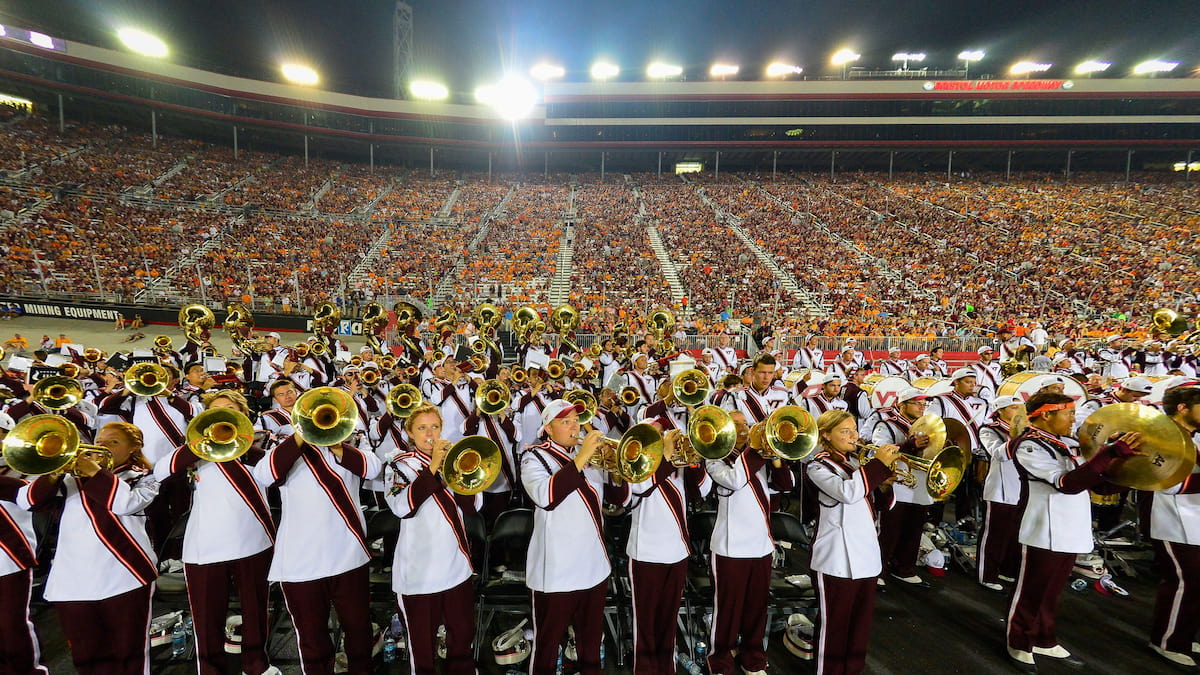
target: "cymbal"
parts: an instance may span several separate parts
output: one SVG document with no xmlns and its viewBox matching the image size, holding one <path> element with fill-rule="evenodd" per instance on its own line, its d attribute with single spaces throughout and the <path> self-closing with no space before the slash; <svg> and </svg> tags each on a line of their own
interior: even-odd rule
<svg viewBox="0 0 1200 675">
<path fill-rule="evenodd" d="M 1155 491 L 1172 487 L 1183 481 L 1191 472 L 1195 464 L 1197 451 L 1189 437 L 1169 416 L 1149 406 L 1136 403 L 1121 403 L 1105 406 L 1089 416 L 1078 431 L 1081 454 L 1090 460 L 1113 433 L 1139 432 L 1143 437 L 1143 443 L 1139 449 L 1142 455 L 1116 460 L 1106 472 L 1109 482 L 1136 489 Z"/>
<path fill-rule="evenodd" d="M 946 424 L 942 417 L 931 413 L 927 413 L 916 420 L 910 427 L 908 437 L 912 437 L 919 433 L 927 435 L 930 439 L 929 445 L 920 450 L 921 456 L 927 459 L 932 459 L 945 447 L 947 439 L 947 429 Z"/>
<path fill-rule="evenodd" d="M 971 438 L 970 433 L 966 426 L 959 420 L 952 418 L 942 418 L 946 429 L 947 445 L 969 450 L 971 447 Z"/>
</svg>

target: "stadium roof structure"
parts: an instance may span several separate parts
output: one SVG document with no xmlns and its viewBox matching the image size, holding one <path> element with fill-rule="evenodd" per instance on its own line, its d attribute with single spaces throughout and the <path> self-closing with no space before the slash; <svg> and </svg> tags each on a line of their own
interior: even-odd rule
<svg viewBox="0 0 1200 675">
<path fill-rule="evenodd" d="M 838 80 L 591 82 L 546 82 L 537 89 L 540 99 L 523 119 L 508 120 L 490 105 L 361 97 L 302 86 L 221 75 L 152 58 L 53 38 L 34 41 L 16 29 L 0 38 L 0 85 L 5 93 L 28 97 L 39 105 L 66 109 L 66 116 L 108 119 L 179 135 L 228 139 L 241 131 L 241 142 L 288 148 L 313 146 L 318 152 L 364 158 L 369 154 L 411 161 L 440 154 L 441 161 L 478 165 L 484 161 L 549 169 L 553 155 L 556 169 L 641 166 L 687 159 L 761 168 L 780 162 L 818 165 L 851 161 L 928 164 L 950 153 L 987 153 L 997 163 L 1007 153 L 1055 153 L 1060 164 L 1063 153 L 1102 154 L 1111 169 L 1117 154 L 1126 165 L 1131 152 L 1179 156 L 1200 145 L 1200 78 L 1065 79 Z"/>
</svg>

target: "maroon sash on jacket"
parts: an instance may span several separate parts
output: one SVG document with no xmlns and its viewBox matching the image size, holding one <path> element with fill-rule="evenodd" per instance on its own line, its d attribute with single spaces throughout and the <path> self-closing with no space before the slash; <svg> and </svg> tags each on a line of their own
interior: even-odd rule
<svg viewBox="0 0 1200 675">
<path fill-rule="evenodd" d="M 158 573 L 153 562 L 112 509 L 120 479 L 114 474 L 124 471 L 134 471 L 144 476 L 145 471 L 128 466 L 115 468 L 113 473 L 102 471 L 90 478 L 77 479 L 83 508 L 102 543 L 125 568 L 143 584 L 149 584 L 157 579 Z"/>
</svg>

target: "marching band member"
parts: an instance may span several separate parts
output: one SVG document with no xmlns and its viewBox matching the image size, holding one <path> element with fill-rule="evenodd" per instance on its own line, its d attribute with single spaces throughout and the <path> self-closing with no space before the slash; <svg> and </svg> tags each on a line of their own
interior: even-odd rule
<svg viewBox="0 0 1200 675">
<path fill-rule="evenodd" d="M 879 515 L 879 546 L 881 551 L 883 571 L 889 573 L 892 578 L 913 586 L 929 589 L 929 584 L 917 574 L 916 563 L 919 552 L 921 534 L 928 514 L 928 507 L 935 501 L 924 486 L 925 471 L 913 470 L 917 486 L 909 487 L 897 482 L 891 486 L 891 506 Z M 897 445 L 906 453 L 927 446 L 930 441 L 928 436 L 921 434 L 910 437 L 909 432 L 913 422 L 925 413 L 928 397 L 916 389 L 911 387 L 898 392 L 896 408 L 885 412 L 874 428 L 872 442 L 877 446 Z M 886 585 L 881 575 L 879 585 Z"/>
<path fill-rule="evenodd" d="M 601 371 L 601 383 L 606 386 L 612 382 L 612 378 L 619 372 L 621 366 L 613 352 L 613 340 L 610 338 L 605 338 L 601 343 L 602 350 L 598 359 Z"/>
<path fill-rule="evenodd" d="M 989 463 L 988 471 L 984 485 L 985 516 L 978 549 L 977 573 L 980 584 L 992 591 L 1004 592 L 1001 581 L 1015 581 L 1020 560 L 1017 535 L 1021 519 L 1021 480 L 1009 450 L 1012 437 L 1011 424 L 1023 404 L 1018 396 L 999 396 L 991 402 L 992 416 L 979 432 L 981 442 Z"/>
<path fill-rule="evenodd" d="M 676 623 L 687 573 L 687 563 L 691 548 L 686 516 L 686 501 L 690 489 L 705 497 L 713 485 L 705 471 L 698 467 L 677 467 L 673 463 L 682 431 L 674 427 L 664 434 L 664 455 L 657 472 L 642 482 L 630 484 L 632 517 L 627 549 L 633 608 L 634 657 L 633 672 L 637 675 L 675 672 Z"/>
<path fill-rule="evenodd" d="M 195 406 L 202 405 L 201 399 L 209 391 L 216 388 L 216 383 L 206 371 L 202 362 L 191 362 L 184 367 L 184 378 L 176 390 L 177 395 Z"/>
<path fill-rule="evenodd" d="M 1106 340 L 1106 344 L 1096 352 L 1096 364 L 1103 376 L 1115 379 L 1122 379 L 1130 376 L 1130 367 L 1125 349 L 1125 339 L 1119 335 L 1111 335 Z"/>
<path fill-rule="evenodd" d="M 152 466 L 184 442 L 184 429 L 199 410 L 199 406 L 191 403 L 176 395 L 169 388 L 160 395 L 148 397 L 136 395 L 126 389 L 111 394 L 102 401 L 96 423 L 101 426 L 111 422 L 122 421 L 133 424 L 143 431 L 144 443 L 142 452 Z"/>
<path fill-rule="evenodd" d="M 1025 404 L 1031 426 L 1015 442 L 1014 458 L 1021 477 L 1026 504 L 1020 527 L 1021 566 L 1008 613 L 1006 642 L 1009 656 L 1019 666 L 1031 671 L 1037 670 L 1034 655 L 1042 655 L 1076 667 L 1083 667 L 1084 663 L 1059 644 L 1054 630 L 1058 599 L 1068 580 L 1078 554 L 1092 552 L 1093 544 L 1089 490 L 1100 493 L 1123 490 L 1106 481 L 1104 473 L 1116 459 L 1136 454 L 1142 440 L 1140 434 L 1128 433 L 1109 441 L 1089 460 L 1084 460 L 1068 442 L 1074 419 L 1074 400 L 1066 395 L 1045 392 L 1033 395 Z"/>
<path fill-rule="evenodd" d="M 904 376 L 911 382 L 921 378 L 934 377 L 935 372 L 931 365 L 931 360 L 928 354 L 920 353 L 912 361 L 909 368 Z"/>
<path fill-rule="evenodd" d="M 421 380 L 419 386 L 424 400 L 432 400 L 437 395 L 441 393 L 443 387 L 448 381 L 445 375 L 445 358 L 431 362 L 432 364 L 428 371 L 423 371 Z"/>
<path fill-rule="evenodd" d="M 827 372 L 841 377 L 844 382 L 848 378 L 850 371 L 861 368 L 863 364 L 856 356 L 858 354 L 852 346 L 847 346 L 839 355 L 837 359 L 828 365 Z"/>
<path fill-rule="evenodd" d="M 970 437 L 971 447 L 962 449 L 982 456 L 982 448 L 979 435 L 980 426 L 986 418 L 988 405 L 985 400 L 975 395 L 977 381 L 974 369 L 960 368 L 955 370 L 951 377 L 952 388 L 950 392 L 930 398 L 927 412 L 939 415 L 945 419 L 954 419 L 962 423 L 967 430 Z"/>
<path fill-rule="evenodd" d="M 629 429 L 633 422 L 621 405 L 616 392 L 611 389 L 605 388 L 600 390 L 598 401 L 598 408 L 597 415 L 589 424 L 598 429 L 609 438 L 618 439 Z"/>
<path fill-rule="evenodd" d="M 526 370 L 527 376 L 526 385 L 528 389 L 521 397 L 517 404 L 517 413 L 521 429 L 520 433 L 522 441 L 532 441 L 538 438 L 541 434 L 542 421 L 541 416 L 546 407 L 554 400 L 553 391 L 546 379 L 541 366 L 533 366 Z"/>
<path fill-rule="evenodd" d="M 944 348 L 940 346 L 935 346 L 930 349 L 930 362 L 929 366 L 933 373 L 933 376 L 943 378 L 948 377 L 950 373 L 947 363 L 944 359 Z"/>
<path fill-rule="evenodd" d="M 1125 379 L 1109 392 L 1080 403 L 1076 412 L 1076 428 L 1080 425 L 1092 414 L 1104 406 L 1116 403 L 1130 403 L 1139 402 L 1151 393 L 1152 383 L 1144 377 L 1136 376 Z M 1060 387 L 1056 393 L 1062 393 L 1064 389 Z"/>
<path fill-rule="evenodd" d="M 344 630 L 349 673 L 366 674 L 371 672 L 371 634 L 367 564 L 370 558 L 359 494 L 362 481 L 376 477 L 382 465 L 376 456 L 343 442 L 331 447 L 311 445 L 293 433 L 254 467 L 253 476 L 262 487 L 278 486 L 282 501 L 282 513 L 268 579 L 279 583 L 295 628 L 302 667 L 305 672 L 333 672 L 334 648 L 327 627 L 331 603 Z"/>
<path fill-rule="evenodd" d="M 872 459 L 864 464 L 850 456 L 859 437 L 854 418 L 844 410 L 829 410 L 816 419 L 821 449 L 807 466 L 806 473 L 817 489 L 820 514 L 812 545 L 811 568 L 815 573 L 820 606 L 817 654 L 817 673 L 858 673 L 864 670 L 876 592 L 876 580 L 881 571 L 879 546 L 874 536 L 874 517 L 870 493 L 893 476 L 889 466 L 898 458 L 899 446 L 889 444 L 879 447 Z"/>
<path fill-rule="evenodd" d="M 511 405 L 496 413 L 487 414 L 475 407 L 464 423 L 464 436 L 483 435 L 493 440 L 501 450 L 502 461 L 500 474 L 482 493 L 482 505 L 477 509 L 484 520 L 485 525 L 489 533 L 498 515 L 511 506 L 514 486 L 519 485 L 516 454 L 522 446 L 519 427 L 515 425 Z"/>
<path fill-rule="evenodd" d="M 749 372 L 750 385 L 735 394 L 732 402 L 737 410 L 741 411 L 751 424 L 756 424 L 766 419 L 775 409 L 789 404 L 790 395 L 786 388 L 773 384 L 777 363 L 775 358 L 767 352 L 761 352 L 756 355 Z"/>
<path fill-rule="evenodd" d="M 768 461 L 755 449 L 749 448 L 750 428 L 748 416 L 740 410 L 730 414 L 738 428 L 738 445 L 726 459 L 705 461 L 706 470 L 716 485 L 718 500 L 717 518 L 711 538 L 712 566 L 715 604 L 710 637 L 712 649 L 708 661 L 710 673 L 734 673 L 734 649 L 738 650 L 736 660 L 744 672 L 750 675 L 763 675 L 767 664 L 764 643 L 774 544 L 771 534 L 769 488 L 779 492 L 789 491 L 794 487 L 793 474 L 779 459 Z M 773 356 L 760 353 L 756 358 L 756 378 L 769 367 L 773 370 Z"/>
<path fill-rule="evenodd" d="M 735 373 L 727 373 L 718 381 L 714 391 L 710 394 L 709 403 L 723 408 L 729 410 L 735 407 L 735 392 L 738 387 L 742 386 L 742 379 Z"/>
<path fill-rule="evenodd" d="M 48 674 L 49 670 L 44 665 L 37 633 L 29 611 L 33 581 L 33 569 L 36 565 L 37 538 L 32 515 L 25 507 L 27 502 L 19 498 L 20 491 L 28 485 L 27 481 L 12 473 L 7 465 L 0 464 L 0 663 L 6 667 L 6 671 L 16 674 Z M 0 440 L 15 426 L 14 420 L 5 413 L 0 413 Z"/>
<path fill-rule="evenodd" d="M 998 359 L 1002 363 L 1011 359 L 1017 358 L 1022 354 L 1026 354 L 1030 360 L 1036 353 L 1036 346 L 1026 337 L 1014 337 L 1012 328 L 1006 325 L 997 327 L 996 338 L 999 343 Z"/>
<path fill-rule="evenodd" d="M 731 335 L 728 331 L 723 331 L 718 334 L 717 341 L 718 339 L 717 347 L 713 348 L 714 363 L 718 370 L 724 373 L 735 373 L 738 365 L 738 358 L 736 350 L 731 345 Z"/>
<path fill-rule="evenodd" d="M 817 374 L 810 384 L 816 385 L 821 384 L 821 391 L 810 397 L 796 397 L 795 404 L 804 407 L 815 419 L 828 410 L 846 410 L 848 406 L 847 402 L 840 397 L 842 390 L 842 379 L 838 374 L 831 373 L 824 375 Z M 857 372 L 856 368 L 853 372 Z"/>
<path fill-rule="evenodd" d="M 626 381 L 625 386 L 636 388 L 641 396 L 641 403 L 625 408 L 631 417 L 638 418 L 640 410 L 654 400 L 657 387 L 656 379 L 648 373 L 649 358 L 645 352 L 635 352 L 631 358 L 631 368 L 625 372 Z M 646 343 L 638 343 L 642 346 Z"/>
<path fill-rule="evenodd" d="M 282 374 L 285 361 L 290 351 L 279 346 L 281 338 L 278 332 L 270 332 L 265 338 L 267 349 L 259 353 L 246 356 L 242 371 L 246 374 L 246 382 L 252 395 L 260 395 L 270 382 Z"/>
<path fill-rule="evenodd" d="M 992 347 L 985 345 L 977 348 L 978 361 L 970 366 L 975 372 L 978 389 L 978 395 L 982 398 L 989 401 L 994 398 L 1003 380 L 999 364 L 993 358 L 995 353 Z"/>
<path fill-rule="evenodd" d="M 36 415 L 51 414 L 58 414 L 71 422 L 79 432 L 84 443 L 90 443 L 98 426 L 97 420 L 82 410 L 78 405 L 62 410 L 51 410 L 30 397 L 25 400 L 14 399 L 13 403 L 5 411 L 15 423 Z"/>
<path fill-rule="evenodd" d="M 264 449 L 270 449 L 294 432 L 292 425 L 292 409 L 298 397 L 298 393 L 294 384 L 288 380 L 277 380 L 269 387 L 269 395 L 272 401 L 272 408 L 260 414 L 256 424 L 256 430 L 265 432 L 267 436 L 263 445 Z"/>
<path fill-rule="evenodd" d="M 262 450 L 252 449 L 240 458 L 222 462 L 206 461 L 197 456 L 187 444 L 183 444 L 166 460 L 155 465 L 154 476 L 161 481 L 172 475 L 186 475 L 193 489 L 193 505 L 184 536 L 182 558 L 196 637 L 198 673 L 216 675 L 225 672 L 224 632 L 229 605 L 230 580 L 236 586 L 241 607 L 242 625 L 241 670 L 247 673 L 280 673 L 268 661 L 265 649 L 268 632 L 268 569 L 270 565 L 275 526 L 265 498 L 247 466 L 262 458 Z M 249 415 L 246 399 L 240 392 L 225 390 L 205 396 L 207 409 L 228 408 Z"/>
<path fill-rule="evenodd" d="M 1155 602 L 1149 644 L 1154 651 L 1172 663 L 1192 667 L 1196 665 L 1194 646 L 1200 624 L 1200 596 L 1197 592 L 1200 579 L 1200 468 L 1198 464 L 1182 483 L 1156 493 L 1142 493 L 1152 495 L 1150 509 L 1150 533 L 1160 574 L 1160 580 Z M 1184 386 L 1168 390 L 1164 397 L 1164 409 L 1195 444 L 1196 434 L 1200 429 L 1200 387 Z"/>
<path fill-rule="evenodd" d="M 898 376 L 903 377 L 908 370 L 909 366 L 908 362 L 901 358 L 901 349 L 898 347 L 890 347 L 888 350 L 888 358 L 880 361 L 876 365 L 877 370 L 880 375 L 889 376 Z"/>
<path fill-rule="evenodd" d="M 472 651 L 474 636 L 474 595 L 470 546 L 464 522 L 464 510 L 477 510 L 483 501 L 480 497 L 456 495 L 445 483 L 440 473 L 451 442 L 441 437 L 441 414 L 436 406 L 423 402 L 405 421 L 405 429 L 412 442 L 413 450 L 397 454 L 387 466 L 384 481 L 389 487 L 385 498 L 389 507 L 400 519 L 400 530 L 393 562 L 393 589 L 397 596 L 408 631 L 413 674 L 432 675 L 435 671 L 439 625 L 446 628 L 446 674 L 472 674 L 476 672 Z"/>
<path fill-rule="evenodd" d="M 436 390 L 430 401 L 439 407 L 444 423 L 443 433 L 448 441 L 455 442 L 462 438 L 465 421 L 474 410 L 474 402 L 473 398 L 474 382 L 463 370 L 452 356 L 447 356 L 443 370 L 448 380 L 440 392 Z M 461 364 L 469 367 L 468 363 Z"/>
<path fill-rule="evenodd" d="M 83 453 L 75 463 L 74 474 L 41 476 L 23 489 L 23 498 L 32 510 L 43 510 L 62 503 L 58 545 L 44 589 L 44 598 L 55 605 L 70 648 L 75 669 L 80 673 L 150 673 L 148 636 L 153 585 L 158 575 L 156 557 L 147 534 L 144 510 L 158 494 L 158 483 L 150 472 L 150 464 L 142 453 L 142 434 L 135 425 L 114 421 L 103 426 L 96 435 L 96 444 L 107 448 L 112 456 L 112 469 L 102 469 L 92 453 Z"/>
<path fill-rule="evenodd" d="M 802 347 L 794 354 L 791 366 L 793 370 L 804 369 L 820 370 L 821 371 L 825 370 L 825 365 L 824 352 L 819 347 L 820 336 L 813 334 L 805 335 L 804 343 Z"/>
<path fill-rule="evenodd" d="M 867 392 L 862 388 L 868 373 L 867 368 L 861 368 L 852 372 L 850 378 L 841 391 L 841 398 L 846 404 L 846 410 L 854 416 L 861 429 L 865 421 L 873 412 Z"/>
<path fill-rule="evenodd" d="M 601 673 L 600 649 L 603 633 L 603 615 L 610 564 L 606 550 L 601 507 L 607 472 L 589 465 L 590 458 L 600 449 L 601 432 L 592 429 L 580 443 L 578 415 L 584 407 L 561 399 L 548 403 L 540 415 L 545 441 L 528 446 L 521 456 L 521 481 L 534 506 L 534 531 L 529 545 L 526 582 L 533 594 L 534 641 L 530 675 L 552 675 L 555 671 L 558 647 L 569 626 L 574 626 L 579 670 L 585 675 Z"/>
<path fill-rule="evenodd" d="M 1140 365 L 1140 372 L 1146 376 L 1163 376 L 1169 373 L 1169 367 L 1172 355 L 1164 351 L 1162 342 L 1155 340 L 1147 343 L 1144 349 L 1133 356 L 1130 363 Z"/>
</svg>

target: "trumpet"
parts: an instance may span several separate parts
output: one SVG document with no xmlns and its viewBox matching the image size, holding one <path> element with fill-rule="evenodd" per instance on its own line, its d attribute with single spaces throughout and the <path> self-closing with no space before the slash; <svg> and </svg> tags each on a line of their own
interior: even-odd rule
<svg viewBox="0 0 1200 675">
<path fill-rule="evenodd" d="M 418 374 L 419 370 L 417 366 L 413 365 L 410 365 L 404 368 L 405 377 L 406 376 L 410 378 L 414 377 Z"/>
<path fill-rule="evenodd" d="M 802 460 L 811 454 L 817 446 L 818 434 L 815 419 L 808 411 L 798 406 L 788 405 L 775 409 L 767 419 L 751 427 L 750 432 L 750 446 L 757 451 L 765 459 L 785 459 L 791 461 Z"/>
<path fill-rule="evenodd" d="M 125 371 L 123 378 L 124 384 L 126 389 L 137 396 L 152 397 L 162 394 L 168 387 L 170 376 L 165 367 L 156 363 L 139 363 L 132 366 Z"/>
<path fill-rule="evenodd" d="M 935 501 L 944 501 L 954 492 L 965 474 L 970 460 L 966 453 L 956 446 L 947 446 L 930 459 L 900 452 L 900 457 L 889 467 L 899 483 L 911 489 L 917 489 L 918 484 L 915 472 L 919 470 L 928 473 L 924 488 Z M 858 441 L 854 443 L 858 451 L 853 454 L 861 464 L 873 458 L 880 446 Z"/>
<path fill-rule="evenodd" d="M 594 360 L 599 358 L 604 351 L 600 342 L 595 342 L 586 349 L 586 355 L 590 358 Z"/>
<path fill-rule="evenodd" d="M 106 358 L 106 354 L 103 350 L 96 348 L 86 348 L 83 352 L 83 357 L 85 362 L 94 364 L 99 362 Z M 0 352 L 0 359 L 3 358 L 2 352 Z"/>
<path fill-rule="evenodd" d="M 394 418 L 401 419 L 409 417 L 415 409 L 421 405 L 423 397 L 420 391 L 415 385 L 405 383 L 392 388 L 386 398 L 386 406 L 388 411 Z"/>
<path fill-rule="evenodd" d="M 468 362 L 471 364 L 471 372 L 478 373 L 485 372 L 488 368 L 488 362 L 486 358 L 477 355 L 470 358 Z"/>
<path fill-rule="evenodd" d="M 103 446 L 82 444 L 77 428 L 62 416 L 46 414 L 28 417 L 17 423 L 4 439 L 1 446 L 3 457 L 9 467 L 17 473 L 33 476 L 68 473 L 76 474 L 76 464 L 81 457 L 90 457 L 105 470 L 111 470 L 113 461 L 112 452 Z"/>
<path fill-rule="evenodd" d="M 74 379 L 78 377 L 81 372 L 81 367 L 72 362 L 67 362 L 58 367 L 63 376 Z"/>
<path fill-rule="evenodd" d="M 446 358 L 446 351 L 439 349 L 435 349 L 432 353 L 431 357 L 433 361 L 440 361 Z"/>
<path fill-rule="evenodd" d="M 159 335 L 155 337 L 153 345 L 154 351 L 162 351 L 164 352 L 172 350 L 172 339 L 166 335 Z"/>
<path fill-rule="evenodd" d="M 226 408 L 211 408 L 198 414 L 189 422 L 186 432 L 186 442 L 191 452 L 201 459 L 214 462 L 225 462 L 235 460 L 247 452 L 253 444 L 254 436 L 254 428 L 248 417 L 239 411 Z"/>
<path fill-rule="evenodd" d="M 359 355 L 352 355 L 349 361 L 349 365 L 355 367 L 361 367 L 363 363 L 363 358 Z"/>
</svg>

